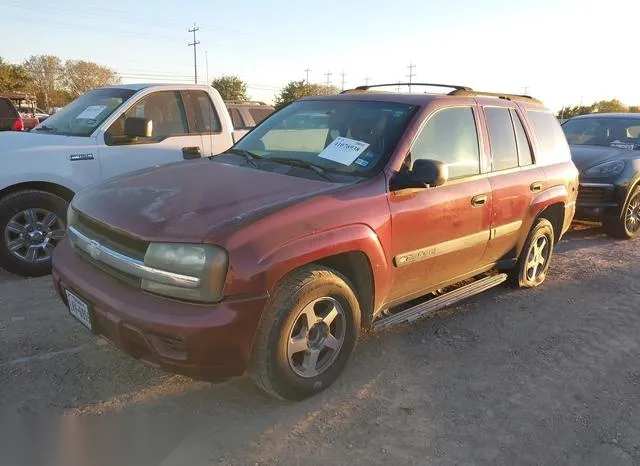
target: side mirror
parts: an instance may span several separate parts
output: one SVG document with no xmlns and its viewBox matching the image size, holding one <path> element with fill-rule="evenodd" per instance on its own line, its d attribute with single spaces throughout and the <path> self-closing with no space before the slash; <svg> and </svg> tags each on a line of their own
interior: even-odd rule
<svg viewBox="0 0 640 466">
<path fill-rule="evenodd" d="M 152 135 L 153 125 L 152 120 L 147 119 L 142 117 L 126 117 L 124 124 L 124 132 L 127 137 L 134 138 L 142 137 L 146 138 L 150 138 Z"/>
<path fill-rule="evenodd" d="M 391 181 L 391 188 L 397 190 L 411 188 L 421 188 L 436 187 L 444 184 L 448 178 L 448 170 L 446 165 L 439 161 L 423 159 L 419 159 L 414 162 L 411 170 L 404 170 L 396 174 Z"/>
</svg>

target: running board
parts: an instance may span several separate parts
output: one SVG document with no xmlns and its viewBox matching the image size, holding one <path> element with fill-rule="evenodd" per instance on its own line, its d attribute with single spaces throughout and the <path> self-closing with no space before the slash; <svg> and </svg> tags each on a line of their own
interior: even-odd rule
<svg viewBox="0 0 640 466">
<path fill-rule="evenodd" d="M 385 317 L 374 323 L 373 330 L 381 330 L 399 324 L 411 322 L 428 314 L 449 306 L 501 284 L 507 280 L 507 274 L 502 273 L 497 275 L 486 277 L 437 297 L 395 314 Z"/>
</svg>

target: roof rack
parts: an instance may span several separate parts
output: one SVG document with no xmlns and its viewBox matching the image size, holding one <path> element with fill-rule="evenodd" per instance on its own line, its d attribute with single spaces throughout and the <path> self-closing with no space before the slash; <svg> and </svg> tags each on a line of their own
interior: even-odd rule
<svg viewBox="0 0 640 466">
<path fill-rule="evenodd" d="M 228 101 L 224 101 L 225 104 L 241 104 L 260 105 L 268 105 L 264 102 L 260 101 L 253 101 L 235 100 L 232 100 Z"/>
<path fill-rule="evenodd" d="M 446 95 L 455 96 L 465 96 L 474 97 L 481 96 L 494 97 L 506 100 L 533 103 L 542 105 L 542 102 L 528 95 L 522 95 L 476 91 L 469 87 L 456 85 L 433 83 L 408 83 L 400 83 L 380 84 L 360 86 L 353 89 L 341 92 L 342 94 L 346 93 L 365 92 L 372 88 L 383 87 L 413 86 L 436 87 L 441 87 L 454 89 Z"/>
<path fill-rule="evenodd" d="M 368 90 L 372 88 L 383 87 L 413 86 L 439 87 L 451 88 L 455 90 L 466 91 L 471 91 L 472 89 L 468 87 L 464 86 L 444 84 L 432 83 L 391 83 L 387 84 L 379 84 L 359 86 L 354 89 L 356 91 L 364 91 Z M 350 92 L 348 90 L 341 92 L 344 93 Z"/>
<path fill-rule="evenodd" d="M 528 95 L 520 95 L 514 94 L 498 93 L 475 91 L 471 89 L 459 90 L 461 89 L 457 89 L 447 94 L 453 96 L 471 96 L 469 97 L 480 96 L 495 97 L 501 99 L 513 101 L 518 101 L 522 102 L 535 103 L 542 105 L 542 102 Z"/>
</svg>

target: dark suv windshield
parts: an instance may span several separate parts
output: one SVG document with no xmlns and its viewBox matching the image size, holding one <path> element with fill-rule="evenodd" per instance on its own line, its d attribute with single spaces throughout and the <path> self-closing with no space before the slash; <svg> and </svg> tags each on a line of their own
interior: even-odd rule
<svg viewBox="0 0 640 466">
<path fill-rule="evenodd" d="M 563 129 L 565 133 L 568 143 L 572 145 L 592 145 L 614 147 L 635 150 L 640 149 L 640 118 L 626 118 L 622 117 L 618 118 L 606 117 L 591 117 L 589 118 L 579 118 L 566 121 L 563 125 Z"/>
<path fill-rule="evenodd" d="M 33 130 L 37 132 L 74 136 L 88 136 L 109 116 L 136 92 L 132 90 L 115 88 L 105 88 L 92 90 L 79 97 L 47 119 L 39 126 Z"/>
<path fill-rule="evenodd" d="M 251 153 L 266 162 L 277 159 L 315 165 L 325 172 L 364 177 L 372 176 L 385 162 L 393 150 L 417 107 L 406 104 L 379 102 L 344 100 L 312 100 L 296 102 L 269 117 L 238 143 L 234 149 Z"/>
</svg>

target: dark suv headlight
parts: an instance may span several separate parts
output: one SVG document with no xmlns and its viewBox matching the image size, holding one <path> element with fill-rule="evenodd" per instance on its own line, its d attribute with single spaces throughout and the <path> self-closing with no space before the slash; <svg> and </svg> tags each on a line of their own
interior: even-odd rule
<svg viewBox="0 0 640 466">
<path fill-rule="evenodd" d="M 589 176 L 612 176 L 619 175 L 624 170 L 625 166 L 625 162 L 620 160 L 616 161 L 611 161 L 602 163 L 594 166 L 584 171 L 584 173 Z"/>
</svg>

